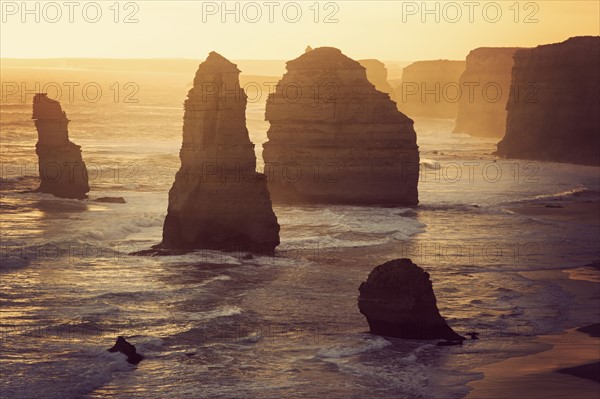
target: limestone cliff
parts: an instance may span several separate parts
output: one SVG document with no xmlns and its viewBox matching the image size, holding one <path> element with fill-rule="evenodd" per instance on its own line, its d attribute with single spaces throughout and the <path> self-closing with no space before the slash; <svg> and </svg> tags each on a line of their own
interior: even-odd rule
<svg viewBox="0 0 600 399">
<path fill-rule="evenodd" d="M 507 106 L 507 123 L 505 136 L 498 144 L 497 154 L 511 158 L 520 158 L 592 165 L 600 165 L 600 36 L 573 37 L 561 43 L 545 45 L 515 53 L 515 63 L 512 73 L 512 88 Z"/>
<path fill-rule="evenodd" d="M 505 131 L 506 121 L 506 104 L 510 93 L 511 75 L 513 64 L 513 55 L 518 48 L 479 48 L 470 52 L 467 58 L 465 71 L 460 78 L 460 85 L 462 92 L 458 106 L 458 114 L 454 131 L 458 133 L 467 133 L 473 136 L 494 137 L 502 137 Z"/>
<path fill-rule="evenodd" d="M 394 90 L 388 81 L 388 72 L 386 67 L 384 63 L 376 59 L 364 59 L 358 61 L 362 66 L 366 68 L 367 78 L 375 87 L 379 91 L 389 94 L 392 100 L 396 101 L 395 93 Z"/>
<path fill-rule="evenodd" d="M 465 61 L 441 60 L 415 62 L 403 68 L 402 82 L 396 89 L 396 97 L 399 110 L 411 117 L 449 118 L 456 118 L 459 98 L 458 94 L 459 78 L 465 68 Z"/>
<path fill-rule="evenodd" d="M 169 194 L 168 213 L 163 226 L 163 241 L 158 248 L 181 249 L 210 249 L 264 253 L 272 253 L 279 242 L 279 226 L 271 205 L 265 175 L 256 172 L 256 160 L 253 145 L 250 141 L 245 118 L 247 96 L 239 84 L 239 70 L 234 64 L 215 52 L 211 52 L 207 59 L 199 67 L 184 107 L 183 142 L 180 153 L 181 165 Z"/>
<path fill-rule="evenodd" d="M 315 49 L 287 63 L 287 72 L 269 97 L 266 109 L 266 118 L 270 123 L 268 141 L 264 145 L 263 157 L 269 181 L 269 188 L 274 201 L 299 203 L 385 204 L 413 205 L 418 203 L 417 185 L 419 157 L 413 121 L 398 111 L 395 104 L 388 95 L 377 90 L 367 78 L 365 68 L 335 48 L 324 47 Z"/>
<path fill-rule="evenodd" d="M 69 121 L 59 102 L 48 98 L 46 93 L 39 93 L 34 96 L 33 103 L 33 118 L 38 134 L 38 141 L 36 145 L 36 152 L 38 156 L 39 172 L 41 182 L 38 191 L 65 198 L 84 199 L 89 191 L 88 176 L 86 166 L 82 159 L 81 147 L 70 141 L 68 137 L 68 127 Z"/>
</svg>

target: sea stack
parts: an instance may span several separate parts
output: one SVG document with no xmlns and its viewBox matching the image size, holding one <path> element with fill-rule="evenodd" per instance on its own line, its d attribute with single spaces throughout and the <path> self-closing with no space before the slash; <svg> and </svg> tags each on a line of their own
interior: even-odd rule
<svg viewBox="0 0 600 399">
<path fill-rule="evenodd" d="M 465 69 L 465 61 L 447 60 L 416 61 L 403 69 L 402 82 L 396 89 L 396 96 L 398 103 L 398 109 L 410 117 L 422 117 L 448 119 L 456 118 L 458 110 L 458 102 L 460 97 L 459 78 Z"/>
<path fill-rule="evenodd" d="M 364 59 L 358 61 L 362 66 L 366 68 L 367 78 L 375 87 L 378 91 L 389 94 L 392 100 L 396 101 L 395 93 L 394 90 L 387 80 L 388 76 L 388 71 L 384 63 L 376 59 Z"/>
<path fill-rule="evenodd" d="M 58 101 L 48 98 L 47 93 L 39 93 L 34 96 L 33 103 L 33 118 L 38 134 L 38 141 L 36 145 L 36 152 L 38 156 L 39 172 L 41 182 L 37 191 L 52 194 L 57 197 L 76 199 L 84 199 L 90 191 L 86 166 L 82 159 L 81 147 L 70 141 L 68 135 L 68 128 L 69 120 Z"/>
<path fill-rule="evenodd" d="M 211 52 L 207 59 L 199 67 L 184 107 L 183 142 L 180 153 L 181 165 L 169 194 L 168 212 L 163 226 L 163 241 L 157 248 L 184 250 L 209 249 L 271 254 L 279 243 L 279 226 L 272 207 L 265 176 L 256 172 L 256 158 L 246 125 L 245 113 L 247 96 L 239 84 L 239 71 L 237 66 L 215 52 Z"/>
<path fill-rule="evenodd" d="M 466 69 L 460 78 L 461 95 L 458 105 L 458 114 L 455 125 L 454 133 L 466 133 L 473 136 L 488 137 L 501 137 L 505 134 L 506 120 L 506 106 L 511 87 L 511 73 L 513 66 L 513 55 L 519 48 L 478 48 L 470 52 L 466 60 Z"/>
<path fill-rule="evenodd" d="M 319 203 L 381 205 L 414 205 L 418 203 L 417 187 L 419 164 L 419 154 L 412 120 L 397 110 L 396 105 L 386 93 L 378 91 L 368 79 L 365 68 L 335 48 L 321 47 L 309 52 L 287 63 L 287 72 L 269 97 L 266 108 L 266 118 L 270 123 L 263 154 L 271 195 L 274 201 L 293 203 Z"/>
<path fill-rule="evenodd" d="M 372 334 L 409 339 L 445 339 L 451 341 L 461 341 L 465 338 L 455 333 L 440 314 L 436 304 L 436 299 L 428 273 L 408 259 L 396 259 L 377 266 L 369 275 L 367 281 L 362 283 L 359 288 L 360 295 L 358 299 L 359 310 L 367 319 Z"/>
<path fill-rule="evenodd" d="M 507 106 L 508 115 L 505 136 L 498 144 L 497 154 L 505 157 L 562 162 L 600 166 L 600 36 L 572 37 L 561 43 L 538 46 L 532 49 L 522 50 L 515 53 L 512 75 L 512 88 Z"/>
</svg>

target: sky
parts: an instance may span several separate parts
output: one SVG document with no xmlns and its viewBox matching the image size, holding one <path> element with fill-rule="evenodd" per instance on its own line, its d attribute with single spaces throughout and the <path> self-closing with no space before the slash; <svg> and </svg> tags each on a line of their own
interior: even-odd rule
<svg viewBox="0 0 600 399">
<path fill-rule="evenodd" d="M 479 47 L 527 47 L 563 41 L 572 36 L 600 34 L 600 1 L 353 1 L 160 1 L 156 0 L 138 1 L 1 1 L 0 58 L 181 58 L 202 59 L 213 49 L 230 59 L 294 59 L 307 47 L 335 46 L 354 59 L 371 58 L 394 60 L 464 59 L 470 50 Z"/>
</svg>

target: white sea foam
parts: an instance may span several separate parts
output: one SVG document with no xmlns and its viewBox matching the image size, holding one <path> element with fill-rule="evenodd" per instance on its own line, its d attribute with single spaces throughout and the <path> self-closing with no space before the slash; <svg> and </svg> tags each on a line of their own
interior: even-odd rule
<svg viewBox="0 0 600 399">
<path fill-rule="evenodd" d="M 352 345 L 339 344 L 319 350 L 317 356 L 321 358 L 344 358 L 367 352 L 381 349 L 392 344 L 392 343 L 382 337 L 374 336 L 367 336 L 365 337 L 360 337 L 359 343 Z"/>
</svg>

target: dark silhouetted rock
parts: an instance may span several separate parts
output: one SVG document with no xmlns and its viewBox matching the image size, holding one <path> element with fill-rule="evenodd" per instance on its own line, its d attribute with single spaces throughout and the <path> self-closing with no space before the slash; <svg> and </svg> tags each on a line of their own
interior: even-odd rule
<svg viewBox="0 0 600 399">
<path fill-rule="evenodd" d="M 117 203 L 122 204 L 126 203 L 125 199 L 121 197 L 100 197 L 94 200 L 95 202 L 108 203 Z"/>
<path fill-rule="evenodd" d="M 90 191 L 86 166 L 82 159 L 81 147 L 68 140 L 68 126 L 69 120 L 62 110 L 59 102 L 48 98 L 46 93 L 39 93 L 34 96 L 33 103 L 33 118 L 38 134 L 38 141 L 36 145 L 36 150 L 39 165 L 40 185 L 37 191 L 52 194 L 57 197 L 79 199 L 86 198 L 86 194 Z"/>
<path fill-rule="evenodd" d="M 447 324 L 439 312 L 436 303 L 436 299 L 428 273 L 408 259 L 397 259 L 378 266 L 369 274 L 367 281 L 362 283 L 359 289 L 360 293 L 358 300 L 359 311 L 366 317 L 372 334 L 409 339 L 443 339 L 451 341 L 461 341 L 465 338 L 457 334 Z"/>
<path fill-rule="evenodd" d="M 458 104 L 460 93 L 459 78 L 465 69 L 465 61 L 445 60 L 433 60 L 429 61 L 418 61 L 407 66 L 403 69 L 402 82 L 396 89 L 396 97 L 398 105 L 398 109 L 410 117 L 422 117 L 450 119 L 456 117 L 458 110 Z"/>
<path fill-rule="evenodd" d="M 131 364 L 138 364 L 142 359 L 143 361 L 143 356 L 137 353 L 135 346 L 124 339 L 126 338 L 119 336 L 116 341 L 115 345 L 112 348 L 108 349 L 108 352 L 119 352 L 127 356 L 127 361 Z"/>
<path fill-rule="evenodd" d="M 287 72 L 269 97 L 266 108 L 266 118 L 270 123 L 268 142 L 264 144 L 263 158 L 273 201 L 293 203 L 321 203 L 391 205 L 414 205 L 418 203 L 417 185 L 419 157 L 413 121 L 398 111 L 388 94 L 378 91 L 367 78 L 365 68 L 335 48 L 324 47 L 315 49 L 287 63 Z"/>
<path fill-rule="evenodd" d="M 164 222 L 162 243 L 157 247 L 169 249 L 209 249 L 263 253 L 272 253 L 279 242 L 279 226 L 272 207 L 265 176 L 257 172 L 254 145 L 250 142 L 245 116 L 247 97 L 239 85 L 239 71 L 237 66 L 215 52 L 211 52 L 207 59 L 200 65 L 185 104 L 182 147 L 180 153 L 181 165 L 169 194 L 168 213 Z"/>
<path fill-rule="evenodd" d="M 454 133 L 466 133 L 473 136 L 492 137 L 502 137 L 505 131 L 506 121 L 506 106 L 511 86 L 511 72 L 513 65 L 513 55 L 519 48 L 479 48 L 470 52 L 466 60 L 466 69 L 460 78 L 460 85 L 462 92 L 458 106 L 458 114 L 455 126 Z"/>
<path fill-rule="evenodd" d="M 561 43 L 539 46 L 533 49 L 521 50 L 515 53 L 512 75 L 512 88 L 507 106 L 508 115 L 505 136 L 498 144 L 497 154 L 504 157 L 562 162 L 600 166 L 600 36 L 573 37 Z"/>
</svg>

